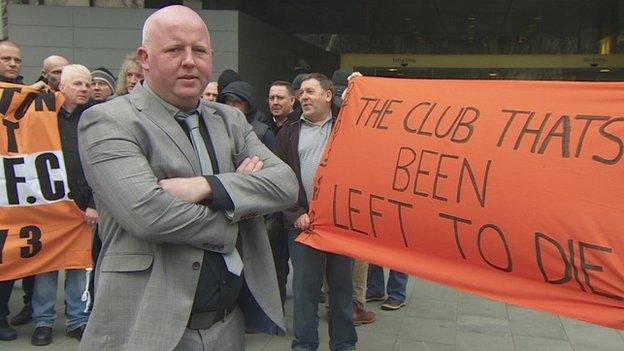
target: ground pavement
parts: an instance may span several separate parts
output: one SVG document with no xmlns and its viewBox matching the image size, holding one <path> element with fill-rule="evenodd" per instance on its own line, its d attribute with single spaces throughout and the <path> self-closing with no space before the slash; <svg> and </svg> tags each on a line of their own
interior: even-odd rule
<svg viewBox="0 0 624 351">
<path fill-rule="evenodd" d="M 377 319 L 375 323 L 357 327 L 359 340 L 358 351 L 383 351 L 387 350 L 402 351 L 507 351 L 617 351 L 624 350 L 624 332 L 600 327 L 554 315 L 534 311 L 481 298 L 436 284 L 410 277 L 407 306 L 397 311 L 380 311 L 380 302 L 369 303 L 367 307 L 376 313 Z M 30 339 L 33 329 L 32 323 L 17 328 L 19 335 L 18 340 L 7 342 L 0 341 L 0 351 L 56 350 L 73 351 L 78 348 L 78 342 L 65 336 L 64 329 L 65 318 L 63 312 L 62 291 L 59 292 L 56 308 L 58 314 L 53 343 L 43 347 L 31 346 Z M 277 337 L 258 334 L 246 335 L 246 351 L 289 351 L 292 335 L 292 297 L 290 290 L 286 306 L 286 316 L 289 329 L 287 337 Z M 325 307 L 319 305 L 321 350 L 329 350 Z M 17 283 L 11 299 L 11 316 L 21 310 L 22 292 Z"/>
</svg>

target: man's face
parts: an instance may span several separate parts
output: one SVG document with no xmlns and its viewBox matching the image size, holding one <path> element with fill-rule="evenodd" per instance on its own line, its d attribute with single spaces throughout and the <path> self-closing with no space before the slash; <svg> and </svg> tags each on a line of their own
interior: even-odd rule
<svg viewBox="0 0 624 351">
<path fill-rule="evenodd" d="M 233 107 L 239 109 L 246 116 L 249 112 L 249 106 L 247 102 L 235 98 L 231 96 L 226 96 L 225 100 L 225 104 L 226 104 Z"/>
<path fill-rule="evenodd" d="M 127 88 L 128 92 L 131 92 L 139 81 L 143 78 L 143 74 L 142 69 L 138 66 L 132 65 L 127 68 L 126 77 Z"/>
<path fill-rule="evenodd" d="M 183 12 L 174 17 L 158 17 L 151 29 L 150 41 L 138 50 L 138 56 L 145 73 L 146 80 L 153 91 L 166 101 L 183 110 L 190 110 L 196 107 L 209 80 L 212 70 L 212 52 L 208 33 L 202 20 L 196 14 Z"/>
<path fill-rule="evenodd" d="M 307 79 L 302 83 L 300 91 L 300 101 L 302 108 L 303 115 L 310 121 L 322 121 L 328 116 L 331 106 L 331 102 L 332 94 L 330 90 L 324 90 L 316 79 Z"/>
<path fill-rule="evenodd" d="M 218 87 L 217 82 L 210 82 L 206 87 L 205 91 L 204 89 L 203 97 L 205 100 L 215 102 L 217 98 L 218 94 Z"/>
<path fill-rule="evenodd" d="M 270 88 L 269 93 L 268 99 L 269 107 L 271 114 L 277 118 L 282 118 L 287 116 L 293 110 L 293 106 L 295 101 L 295 97 L 291 95 L 288 90 L 285 86 L 275 85 Z"/>
<path fill-rule="evenodd" d="M 103 101 L 107 98 L 112 95 L 112 90 L 107 82 L 100 79 L 94 79 L 91 83 L 91 94 L 95 101 Z"/>
<path fill-rule="evenodd" d="M 44 67 L 42 71 L 42 75 L 47 79 L 49 87 L 56 92 L 59 88 L 60 79 L 63 67 L 67 66 L 70 63 L 63 59 L 59 58 L 57 59 L 53 59 L 47 63 Z"/>
<path fill-rule="evenodd" d="M 65 98 L 65 104 L 74 105 L 83 105 L 87 103 L 90 97 L 90 85 L 91 83 L 89 77 L 80 74 L 76 74 L 68 80 L 67 85 L 59 84 L 59 89 Z"/>
<path fill-rule="evenodd" d="M 11 80 L 15 80 L 19 76 L 21 69 L 22 61 L 22 57 L 21 50 L 15 47 L 8 45 L 2 44 L 4 45 L 0 45 L 0 75 L 6 79 Z"/>
</svg>

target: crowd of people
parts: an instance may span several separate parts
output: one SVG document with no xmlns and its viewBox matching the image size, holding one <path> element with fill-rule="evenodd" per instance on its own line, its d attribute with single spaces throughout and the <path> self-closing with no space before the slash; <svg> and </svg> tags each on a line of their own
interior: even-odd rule
<svg viewBox="0 0 624 351">
<path fill-rule="evenodd" d="M 299 74 L 292 80 L 277 80 L 268 85 L 267 116 L 252 86 L 233 70 L 225 70 L 216 81 L 209 82 L 212 69 L 212 53 L 207 26 L 195 12 L 182 6 L 171 6 L 153 13 L 144 24 L 142 46 L 123 60 L 118 78 L 103 66 L 92 70 L 58 55 L 48 56 L 42 63 L 41 76 L 32 88 L 61 93 L 65 99 L 57 118 L 69 186 L 73 201 L 84 213 L 84 221 L 94 227 L 93 252 L 96 279 L 89 285 L 84 270 L 66 270 L 65 293 L 66 335 L 82 341 L 80 349 L 161 349 L 192 350 L 213 349 L 234 350 L 245 349 L 241 331 L 285 334 L 284 313 L 287 277 L 292 263 L 293 317 L 293 350 L 316 350 L 318 346 L 318 304 L 327 303 L 331 351 L 355 350 L 357 341 L 356 325 L 375 322 L 375 313 L 366 309 L 366 301 L 382 301 L 383 310 L 397 310 L 406 305 L 407 275 L 391 270 L 385 287 L 383 268 L 335 254 L 323 252 L 294 241 L 298 235 L 312 226 L 308 212 L 315 173 L 334 125 L 351 72 L 338 70 L 330 78 L 320 73 Z M 24 307 L 9 320 L 8 304 L 15 281 L 0 281 L 0 340 L 13 340 L 18 336 L 13 326 L 32 322 L 35 328 L 30 340 L 34 346 L 52 343 L 58 272 L 49 272 L 22 279 Z M 0 42 L 0 81 L 24 85 L 20 74 L 22 59 L 20 45 L 7 40 Z M 93 308 L 81 298 L 85 286 L 95 286 Z"/>
</svg>

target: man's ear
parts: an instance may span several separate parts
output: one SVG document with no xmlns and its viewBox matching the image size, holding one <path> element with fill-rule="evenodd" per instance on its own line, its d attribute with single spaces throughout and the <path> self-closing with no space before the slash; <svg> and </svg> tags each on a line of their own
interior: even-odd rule
<svg viewBox="0 0 624 351">
<path fill-rule="evenodd" d="M 137 60 L 143 70 L 144 71 L 150 70 L 149 69 L 148 58 L 148 54 L 147 49 L 143 47 L 139 47 L 137 50 Z"/>
</svg>

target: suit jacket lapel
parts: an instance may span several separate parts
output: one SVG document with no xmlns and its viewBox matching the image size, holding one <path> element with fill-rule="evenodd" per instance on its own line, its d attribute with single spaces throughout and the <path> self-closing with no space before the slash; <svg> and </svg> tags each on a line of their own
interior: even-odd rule
<svg viewBox="0 0 624 351">
<path fill-rule="evenodd" d="M 192 167 L 195 174 L 201 174 L 201 167 L 196 153 L 188 137 L 175 119 L 169 113 L 160 102 L 155 99 L 141 84 L 137 84 L 134 91 L 128 96 L 134 107 L 138 109 L 141 115 L 149 120 L 159 127 L 163 132 L 169 136 L 174 143 L 179 149 Z"/>
<path fill-rule="evenodd" d="M 202 102 L 202 111 L 201 115 L 210 137 L 210 139 L 214 149 L 220 173 L 233 172 L 234 170 L 233 166 L 231 146 L 229 138 L 229 134 L 222 117 L 217 114 L 215 110 Z"/>
</svg>

